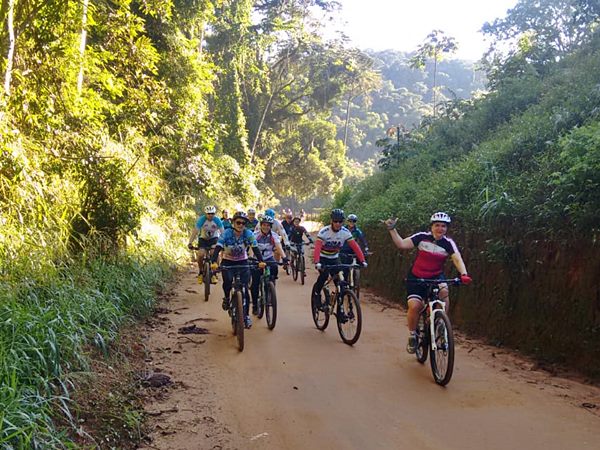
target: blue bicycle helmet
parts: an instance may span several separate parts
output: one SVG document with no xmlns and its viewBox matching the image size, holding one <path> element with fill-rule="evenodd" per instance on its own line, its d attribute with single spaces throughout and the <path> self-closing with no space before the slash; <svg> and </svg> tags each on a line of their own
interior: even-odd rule
<svg viewBox="0 0 600 450">
<path fill-rule="evenodd" d="M 276 213 L 275 212 L 273 209 L 268 209 L 265 211 L 265 215 L 271 217 L 271 218 L 275 218 Z"/>
</svg>

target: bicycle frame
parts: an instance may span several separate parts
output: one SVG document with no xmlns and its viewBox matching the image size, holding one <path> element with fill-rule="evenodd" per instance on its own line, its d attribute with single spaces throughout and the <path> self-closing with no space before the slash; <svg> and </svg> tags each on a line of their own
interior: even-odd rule
<svg viewBox="0 0 600 450">
<path fill-rule="evenodd" d="M 426 306 L 423 308 L 429 311 L 429 326 L 430 336 L 435 336 L 435 318 L 436 314 L 445 313 L 446 309 L 445 302 L 439 299 L 440 284 L 460 284 L 460 278 L 456 278 L 452 279 L 441 279 L 437 280 L 425 279 L 417 279 L 413 281 L 428 284 L 427 302 Z M 430 345 L 432 350 L 437 350 L 435 339 L 431 339 Z"/>
</svg>

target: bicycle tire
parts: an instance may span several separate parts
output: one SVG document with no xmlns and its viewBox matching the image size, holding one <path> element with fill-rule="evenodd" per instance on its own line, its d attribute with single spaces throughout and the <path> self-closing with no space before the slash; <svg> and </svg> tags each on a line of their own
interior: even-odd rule
<svg viewBox="0 0 600 450">
<path fill-rule="evenodd" d="M 360 297 L 360 270 L 354 267 L 353 271 L 354 291 L 358 300 Z"/>
<path fill-rule="evenodd" d="M 343 342 L 348 345 L 352 345 L 356 343 L 360 336 L 362 328 L 362 314 L 359 301 L 354 292 L 350 290 L 346 290 L 338 303 L 338 309 L 336 312 L 338 331 Z"/>
<path fill-rule="evenodd" d="M 298 279 L 298 262 L 297 260 L 298 258 L 294 256 L 291 260 L 290 258 L 290 269 L 292 269 L 292 277 L 296 282 Z"/>
<path fill-rule="evenodd" d="M 305 284 L 305 259 L 303 255 L 300 257 L 299 258 L 300 262 L 299 266 L 301 282 L 301 286 Z"/>
<path fill-rule="evenodd" d="M 326 307 L 323 297 L 330 297 L 330 295 L 327 291 L 323 290 L 324 296 L 319 296 L 320 302 L 318 304 L 314 297 L 311 293 L 311 307 L 312 317 L 314 322 L 317 329 L 324 331 L 327 327 L 329 323 L 330 317 L 330 312 L 328 307 Z"/>
<path fill-rule="evenodd" d="M 209 299 L 210 293 L 210 288 L 212 275 L 210 266 L 210 262 L 207 261 L 204 265 L 204 272 L 205 276 L 204 281 L 204 299 L 206 303 Z"/>
<path fill-rule="evenodd" d="M 424 364 L 427 359 L 429 350 L 429 330 L 425 323 L 425 315 L 423 312 L 419 317 L 417 328 L 417 348 L 415 352 L 415 355 L 419 363 Z"/>
<path fill-rule="evenodd" d="M 266 294 L 265 283 L 261 280 L 260 284 L 259 293 L 259 297 L 257 301 L 257 318 L 260 320 L 263 316 L 265 312 Z"/>
<path fill-rule="evenodd" d="M 235 295 L 235 304 L 236 314 L 235 312 L 236 320 L 236 335 L 238 344 L 238 348 L 240 352 L 244 350 L 244 319 L 243 300 L 242 291 L 236 291 L 234 295 Z"/>
<path fill-rule="evenodd" d="M 267 325 L 270 330 L 272 330 L 275 328 L 277 317 L 277 298 L 275 285 L 271 280 L 268 284 L 266 291 L 266 296 L 265 313 Z"/>
<path fill-rule="evenodd" d="M 453 373 L 454 359 L 454 343 L 453 332 L 450 321 L 445 312 L 441 312 L 435 311 L 434 330 L 435 335 L 430 338 L 435 341 L 437 348 L 435 351 L 431 350 L 430 361 L 433 376 L 435 381 L 438 385 L 445 386 L 451 379 Z"/>
</svg>

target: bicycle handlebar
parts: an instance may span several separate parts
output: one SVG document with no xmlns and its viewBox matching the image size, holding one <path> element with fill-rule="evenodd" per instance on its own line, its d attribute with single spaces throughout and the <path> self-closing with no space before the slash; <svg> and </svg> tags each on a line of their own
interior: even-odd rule
<svg viewBox="0 0 600 450">
<path fill-rule="evenodd" d="M 335 269 L 354 268 L 363 268 L 363 266 L 358 264 L 338 264 L 334 265 L 331 265 L 321 266 L 321 270 L 326 269 Z"/>
<path fill-rule="evenodd" d="M 450 279 L 429 279 L 421 278 L 409 279 L 405 279 L 406 282 L 410 282 L 428 285 L 434 285 L 444 283 L 456 285 L 458 285 L 462 284 L 461 279 L 458 277 Z"/>
</svg>

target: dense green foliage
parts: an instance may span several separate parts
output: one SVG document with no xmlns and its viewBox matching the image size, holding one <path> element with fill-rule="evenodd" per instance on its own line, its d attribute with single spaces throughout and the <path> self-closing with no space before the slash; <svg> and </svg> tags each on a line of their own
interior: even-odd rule
<svg viewBox="0 0 600 450">
<path fill-rule="evenodd" d="M 446 211 L 454 217 L 450 233 L 456 238 L 476 283 L 459 294 L 469 301 L 456 303 L 453 319 L 464 328 L 532 353 L 544 359 L 569 364 L 597 378 L 600 373 L 598 266 L 600 188 L 600 36 L 597 32 L 600 10 L 589 8 L 585 17 L 574 13 L 576 0 L 519 1 L 506 17 L 484 28 L 497 38 L 487 61 L 490 92 L 473 99 L 447 102 L 437 120 L 426 120 L 414 131 L 379 140 L 383 153 L 381 172 L 339 192 L 334 205 L 359 214 L 374 243 L 373 272 L 365 277 L 386 292 L 402 296 L 402 284 L 388 281 L 409 269 L 411 257 L 400 257 L 377 221 L 397 215 L 402 236 L 425 228 L 433 211 Z M 514 39 L 512 47 L 501 45 L 506 40 Z"/>
<path fill-rule="evenodd" d="M 369 166 L 368 160 L 376 161 L 381 150 L 375 143 L 385 135 L 386 130 L 399 124 L 408 130 L 418 126 L 422 119 L 432 115 L 434 84 L 434 64 L 432 59 L 427 60 L 422 70 L 417 70 L 411 67 L 411 58 L 413 54 L 387 50 L 376 52 L 370 51 L 369 55 L 373 60 L 373 66 L 381 75 L 381 85 L 366 95 L 357 97 L 351 101 L 347 145 L 349 158 Z M 458 60 L 442 60 L 437 63 L 436 86 L 438 109 L 443 102 L 455 99 L 466 99 L 471 97 L 473 93 L 484 89 L 485 77 L 483 72 L 476 70 L 475 64 Z M 334 109 L 331 120 L 338 126 L 338 138 L 343 138 L 346 110 L 340 106 Z"/>
</svg>

